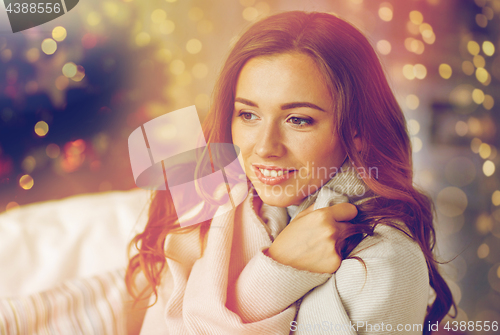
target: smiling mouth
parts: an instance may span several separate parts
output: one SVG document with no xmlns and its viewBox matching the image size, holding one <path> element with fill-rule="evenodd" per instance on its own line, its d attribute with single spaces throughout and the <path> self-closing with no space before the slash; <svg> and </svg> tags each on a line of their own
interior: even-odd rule
<svg viewBox="0 0 500 335">
<path fill-rule="evenodd" d="M 291 169 L 286 169 L 278 167 L 271 167 L 255 166 L 254 164 L 254 170 L 257 177 L 262 183 L 269 185 L 275 185 L 280 183 L 290 178 L 290 176 L 297 170 Z"/>
</svg>

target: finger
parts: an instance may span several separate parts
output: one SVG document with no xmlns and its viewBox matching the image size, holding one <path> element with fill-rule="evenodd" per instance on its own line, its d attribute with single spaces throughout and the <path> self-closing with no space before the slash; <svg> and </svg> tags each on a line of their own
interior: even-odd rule
<svg viewBox="0 0 500 335">
<path fill-rule="evenodd" d="M 332 212 L 332 215 L 335 221 L 349 221 L 355 218 L 358 212 L 356 206 L 353 205 L 349 203 L 341 203 L 335 205 L 331 207 L 330 208 Z"/>
</svg>

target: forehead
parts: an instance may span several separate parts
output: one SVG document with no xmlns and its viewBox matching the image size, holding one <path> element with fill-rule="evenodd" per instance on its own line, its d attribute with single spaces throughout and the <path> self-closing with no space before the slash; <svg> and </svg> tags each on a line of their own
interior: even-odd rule
<svg viewBox="0 0 500 335">
<path fill-rule="evenodd" d="M 331 108 L 331 92 L 325 81 L 323 74 L 312 57 L 303 53 L 286 53 L 277 55 L 265 56 L 261 56 L 250 59 L 243 67 L 239 75 L 236 87 L 236 96 L 249 99 L 255 99 L 274 100 L 282 102 L 298 101 L 301 100 L 320 104 L 326 109 Z"/>
</svg>

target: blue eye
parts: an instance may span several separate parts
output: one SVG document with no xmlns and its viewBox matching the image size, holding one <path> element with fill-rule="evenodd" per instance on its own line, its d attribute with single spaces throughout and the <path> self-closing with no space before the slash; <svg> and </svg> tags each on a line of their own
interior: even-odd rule
<svg viewBox="0 0 500 335">
<path fill-rule="evenodd" d="M 301 118 L 297 117 L 292 117 L 288 119 L 289 122 L 296 126 L 302 127 L 307 125 L 311 125 L 313 122 L 312 120 L 308 119 Z"/>
</svg>

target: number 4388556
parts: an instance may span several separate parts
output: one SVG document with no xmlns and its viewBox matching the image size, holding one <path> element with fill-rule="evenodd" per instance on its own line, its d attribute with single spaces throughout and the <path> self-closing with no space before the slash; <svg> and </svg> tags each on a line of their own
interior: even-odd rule
<svg viewBox="0 0 500 335">
<path fill-rule="evenodd" d="M 45 13 L 49 14 L 54 13 L 61 13 L 61 4 L 59 3 L 14 3 L 14 4 L 10 3 L 5 10 L 9 13 L 13 13 L 17 14 L 22 13 L 26 14 L 29 13 L 33 14 L 38 13 L 40 14 Z"/>
<path fill-rule="evenodd" d="M 499 327 L 498 325 L 498 321 L 467 321 L 469 322 L 463 321 L 448 321 L 443 328 L 449 331 L 491 331 L 498 331 Z"/>
</svg>

